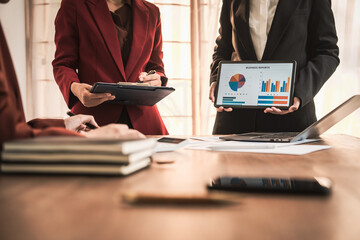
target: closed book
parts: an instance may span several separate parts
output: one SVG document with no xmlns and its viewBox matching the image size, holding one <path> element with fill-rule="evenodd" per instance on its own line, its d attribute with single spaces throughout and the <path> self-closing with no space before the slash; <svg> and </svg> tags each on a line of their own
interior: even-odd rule
<svg viewBox="0 0 360 240">
<path fill-rule="evenodd" d="M 17 163 L 21 162 L 36 163 L 120 163 L 125 165 L 131 163 L 150 157 L 153 153 L 153 149 L 149 148 L 144 150 L 138 151 L 127 155 L 116 153 L 106 153 L 102 152 L 98 153 L 78 152 L 45 152 L 23 151 L 4 151 L 2 154 L 2 162 L 10 162 Z"/>
<path fill-rule="evenodd" d="M 102 139 L 98 138 L 69 137 L 68 137 L 41 137 L 30 139 L 17 140 L 5 142 L 3 146 L 3 151 L 6 152 L 53 152 L 78 152 L 91 154 L 98 153 L 116 153 L 125 155 L 146 149 L 153 149 L 156 144 L 156 140 L 151 138 L 130 140 L 123 140 L 107 138 Z"/>
<path fill-rule="evenodd" d="M 149 157 L 131 164 L 126 165 L 118 164 L 86 164 L 74 163 L 70 164 L 46 163 L 21 163 L 1 162 L 1 171 L 5 173 L 20 173 L 55 174 L 73 174 L 96 175 L 127 175 L 149 166 L 151 161 Z"/>
</svg>

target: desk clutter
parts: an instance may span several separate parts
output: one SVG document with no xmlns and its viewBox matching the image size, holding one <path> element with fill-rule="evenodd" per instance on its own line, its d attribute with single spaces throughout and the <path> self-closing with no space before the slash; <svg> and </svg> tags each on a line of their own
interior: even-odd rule
<svg viewBox="0 0 360 240">
<path fill-rule="evenodd" d="M 108 139 L 91 139 L 80 137 L 43 137 L 31 139 L 17 140 L 11 141 L 4 143 L 3 150 L 1 154 L 1 172 L 8 173 L 30 173 L 53 174 L 73 174 L 96 175 L 127 175 L 149 166 L 151 162 L 151 156 L 155 153 L 175 151 L 181 148 L 196 150 L 241 152 L 267 153 L 301 155 L 330 148 L 330 146 L 318 145 L 302 145 L 302 143 L 307 143 L 315 140 L 306 140 L 288 144 L 280 143 L 255 143 L 232 141 L 224 141 L 213 135 L 212 137 L 198 137 L 189 139 L 181 138 L 163 137 L 159 139 L 153 138 L 130 140 Z M 168 161 L 165 163 L 173 163 Z"/>
<path fill-rule="evenodd" d="M 130 140 L 108 139 L 91 139 L 79 137 L 44 137 L 40 138 L 11 141 L 4 143 L 2 155 L 1 171 L 7 173 L 32 173 L 55 174 L 75 174 L 98 175 L 127 175 L 149 166 L 151 161 L 150 157 L 154 152 L 156 140 L 151 138 L 145 139 Z"/>
</svg>

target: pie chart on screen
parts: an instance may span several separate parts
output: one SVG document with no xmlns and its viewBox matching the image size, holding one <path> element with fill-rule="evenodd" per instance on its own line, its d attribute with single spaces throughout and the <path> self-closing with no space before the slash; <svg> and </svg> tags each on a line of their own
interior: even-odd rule
<svg viewBox="0 0 360 240">
<path fill-rule="evenodd" d="M 245 77 L 243 76 L 245 75 L 240 74 L 237 74 L 233 75 L 230 79 L 229 84 L 230 88 L 234 91 L 236 91 L 240 88 L 243 87 L 246 81 Z"/>
</svg>

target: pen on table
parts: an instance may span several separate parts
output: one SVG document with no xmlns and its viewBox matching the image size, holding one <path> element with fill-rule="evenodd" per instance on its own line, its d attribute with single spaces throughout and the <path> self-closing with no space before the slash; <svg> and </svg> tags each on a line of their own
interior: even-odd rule
<svg viewBox="0 0 360 240">
<path fill-rule="evenodd" d="M 90 129 L 97 129 L 97 127 L 90 123 L 85 123 L 86 126 Z M 70 111 L 69 112 L 68 110 L 67 115 L 71 117 L 71 116 L 75 116 L 75 114 Z"/>
<path fill-rule="evenodd" d="M 147 72 L 146 76 L 151 75 L 156 73 L 156 70 L 149 70 L 151 71 Z M 140 80 L 136 83 L 144 83 L 144 81 L 140 81 Z"/>
<path fill-rule="evenodd" d="M 239 201 L 232 196 L 220 195 L 211 194 L 203 195 L 191 195 L 175 194 L 177 195 L 171 194 L 163 194 L 141 193 L 134 193 L 131 192 L 122 194 L 122 200 L 127 203 L 132 204 L 224 204 L 235 203 Z"/>
</svg>

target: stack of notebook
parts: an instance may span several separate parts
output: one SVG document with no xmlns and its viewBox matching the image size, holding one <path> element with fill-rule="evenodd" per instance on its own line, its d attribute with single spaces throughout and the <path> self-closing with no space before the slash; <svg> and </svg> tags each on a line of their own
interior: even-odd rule
<svg viewBox="0 0 360 240">
<path fill-rule="evenodd" d="M 156 143 L 155 139 L 120 140 L 116 139 L 91 139 L 79 137 L 44 137 L 40 138 L 12 141 L 4 143 L 2 155 L 1 168 L 1 172 L 14 173 L 40 173 L 51 174 L 55 173 L 62 174 L 85 174 L 118 175 L 127 175 L 150 165 L 150 158 L 154 151 Z"/>
</svg>

